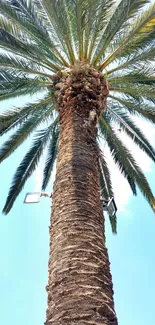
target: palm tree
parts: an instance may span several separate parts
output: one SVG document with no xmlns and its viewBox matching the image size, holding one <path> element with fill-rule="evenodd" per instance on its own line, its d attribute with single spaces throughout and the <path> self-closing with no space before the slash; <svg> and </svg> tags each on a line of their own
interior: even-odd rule
<svg viewBox="0 0 155 325">
<path fill-rule="evenodd" d="M 155 211 L 155 200 L 149 185 L 141 169 L 117 132 L 115 125 L 124 132 L 155 162 L 155 152 L 145 135 L 135 123 L 132 117 L 141 116 L 154 123 L 155 119 L 155 78 L 153 62 L 155 54 L 154 40 L 155 32 L 155 4 L 147 0 L 123 0 L 119 1 L 109 0 L 51 0 L 0 0 L 0 77 L 0 101 L 27 95 L 40 94 L 40 98 L 24 106 L 11 109 L 0 114 L 0 132 L 2 136 L 12 129 L 12 134 L 0 149 L 0 163 L 8 157 L 35 131 L 34 140 L 31 147 L 16 170 L 3 211 L 6 215 L 10 211 L 18 195 L 35 169 L 43 152 L 46 151 L 47 156 L 44 167 L 42 188 L 45 189 L 49 181 L 54 162 L 57 156 L 57 164 L 52 203 L 50 235 L 49 279 L 47 288 L 48 302 L 46 325 L 72 324 L 81 325 L 95 324 L 116 325 L 117 320 L 114 308 L 112 282 L 107 251 L 105 246 L 104 221 L 100 194 L 106 200 L 114 196 L 108 164 L 99 144 L 102 138 L 106 141 L 114 161 L 128 182 L 134 195 L 139 188 L 151 206 Z M 116 215 L 110 216 L 112 231 L 116 233 Z"/>
</svg>

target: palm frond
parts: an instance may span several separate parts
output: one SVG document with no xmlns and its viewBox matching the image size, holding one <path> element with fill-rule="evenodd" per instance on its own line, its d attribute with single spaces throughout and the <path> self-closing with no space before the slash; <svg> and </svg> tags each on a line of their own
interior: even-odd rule
<svg viewBox="0 0 155 325">
<path fill-rule="evenodd" d="M 109 17 L 109 12 L 115 1 L 111 0 L 103 0 L 95 1 L 95 2 L 90 0 L 89 2 L 88 9 L 88 16 L 87 20 L 88 32 L 86 28 L 86 37 L 87 42 L 85 46 L 88 52 L 88 60 L 92 59 L 93 53 L 97 53 L 96 47 L 97 49 L 97 47 L 102 34 L 103 30 L 107 23 L 107 21 Z M 95 19 L 93 18 L 96 17 Z"/>
<path fill-rule="evenodd" d="M 15 91 L 9 92 L 5 92 L 1 95 L 0 96 L 0 101 L 4 101 L 4 100 L 16 98 L 22 96 L 29 95 L 33 95 L 35 93 L 37 95 L 39 91 L 40 94 L 40 89 L 42 92 L 42 87 L 39 88 L 37 85 L 33 85 L 33 87 L 31 90 L 30 87 L 25 88 L 18 90 L 18 89 Z"/>
<path fill-rule="evenodd" d="M 137 70 L 138 65 L 143 64 L 147 65 L 146 64 L 151 62 L 152 63 L 154 59 L 155 55 L 155 49 L 154 47 L 152 48 L 149 47 L 145 52 L 143 50 L 137 53 L 132 54 L 127 56 L 128 57 L 124 59 L 126 60 L 120 61 L 120 59 L 117 60 L 116 67 L 115 67 L 111 69 L 106 71 L 106 74 L 107 76 L 114 73 L 114 72 L 125 69 L 127 68 L 132 69 L 136 68 Z"/>
<path fill-rule="evenodd" d="M 27 44 L 24 44 L 15 39 L 11 34 L 7 33 L 8 32 L 1 28 L 0 29 L 0 48 L 6 52 L 7 51 L 17 56 L 21 56 L 22 58 L 26 59 L 35 64 L 38 64 L 38 61 L 41 68 L 42 67 L 46 69 L 50 72 L 50 71 L 55 72 L 58 70 L 56 67 L 52 68 L 49 64 L 37 55 L 37 49 L 33 48 L 26 43 Z"/>
<path fill-rule="evenodd" d="M 28 104 L 23 107 L 16 107 L 8 111 L 5 111 L 0 114 L 0 135 L 6 134 L 7 132 L 16 127 L 19 126 L 28 119 L 28 118 L 33 116 L 37 111 L 37 115 L 40 114 L 42 114 L 47 108 L 51 108 L 51 116 L 52 114 L 53 106 L 51 102 L 51 97 L 47 96 L 46 96 L 40 100 L 33 103 Z"/>
<path fill-rule="evenodd" d="M 17 197 L 21 191 L 25 184 L 27 180 L 31 175 L 35 169 L 41 156 L 46 145 L 49 139 L 52 129 L 52 128 L 55 123 L 55 121 L 53 125 L 48 127 L 48 128 L 41 131 L 37 132 L 34 142 L 32 146 L 25 156 L 17 169 L 12 182 L 12 185 L 9 192 L 3 211 L 3 213 L 7 214 L 9 212 L 13 205 Z"/>
<path fill-rule="evenodd" d="M 118 46 L 116 46 L 115 50 L 103 61 L 99 67 L 100 70 L 102 70 L 112 62 L 118 58 L 138 51 L 147 48 L 154 42 L 155 32 L 155 21 L 154 17 L 155 13 L 155 3 L 152 3 L 148 9 L 143 11 L 140 16 L 138 15 L 136 20 L 135 23 L 131 22 L 131 29 L 127 28 L 127 31 L 123 37 L 119 37 L 118 42 Z"/>
<path fill-rule="evenodd" d="M 72 44 L 72 36 L 70 32 L 70 23 L 66 16 L 66 8 L 64 4 L 65 2 L 60 0 L 54 1 L 56 0 L 50 0 L 52 1 L 46 0 L 42 0 L 42 4 L 47 16 L 49 19 L 51 26 L 51 27 L 59 42 L 63 51 L 67 56 L 68 60 L 71 64 L 75 63 L 75 56 Z"/>
<path fill-rule="evenodd" d="M 14 88 L 16 82 L 17 84 L 24 83 L 25 80 L 25 84 L 43 84 L 46 86 L 52 85 L 51 84 L 51 80 L 45 76 L 35 76 L 35 77 L 32 75 L 27 76 L 27 73 L 26 73 L 22 71 L 16 71 L 12 69 L 4 69 L 1 71 L 0 80 L 0 91 L 4 89 L 5 91 L 5 85 L 6 83 L 8 87 L 8 84 L 14 84 Z"/>
<path fill-rule="evenodd" d="M 154 69 L 150 64 L 150 68 L 148 64 L 146 69 L 143 65 L 143 67 L 138 69 L 135 68 L 133 71 L 129 71 L 124 73 L 113 73 L 113 75 L 107 79 L 109 83 L 115 83 L 116 86 L 117 82 L 119 84 L 124 83 L 122 84 L 129 83 L 135 84 L 135 83 L 139 84 L 150 85 L 154 85 L 155 83 L 155 73 Z"/>
<path fill-rule="evenodd" d="M 155 35 L 155 2 L 153 5 L 152 3 L 148 9 L 148 10 L 143 11 L 141 15 L 133 25 L 129 35 L 129 42 L 124 46 L 122 50 L 121 55 L 123 57 L 130 55 L 133 53 L 137 53 L 142 50 L 144 52 L 148 49 L 153 48 L 155 43 L 154 41 Z"/>
<path fill-rule="evenodd" d="M 153 148 L 145 136 L 135 123 L 130 119 L 129 115 L 124 112 L 117 107 L 116 107 L 111 103 L 110 105 L 110 102 L 107 108 L 107 109 L 109 112 L 111 117 L 111 121 L 117 123 L 117 124 L 120 128 L 120 130 L 123 130 L 133 141 L 136 145 L 140 148 L 155 162 L 155 152 Z"/>
<path fill-rule="evenodd" d="M 153 195 L 149 185 L 144 174 L 140 168 L 135 161 L 132 155 L 122 142 L 118 137 L 112 127 L 107 123 L 106 119 L 102 116 L 100 116 L 100 129 L 103 134 L 105 134 L 105 130 L 107 132 L 106 136 L 107 142 L 113 158 L 116 164 L 119 168 L 121 172 L 125 177 L 129 176 L 132 182 L 137 184 L 142 193 L 154 211 L 155 211 L 155 199 Z M 130 182 L 129 184 L 132 189 Z M 130 181 L 127 178 L 128 182 Z"/>
<path fill-rule="evenodd" d="M 52 130 L 50 144 L 49 142 L 47 156 L 43 173 L 43 176 L 42 189 L 45 190 L 50 180 L 52 169 L 53 171 L 53 168 L 57 153 L 57 149 L 59 133 L 59 128 L 57 124 L 53 127 L 53 129 Z"/>
<path fill-rule="evenodd" d="M 34 51 L 34 56 L 33 54 L 33 50 L 32 52 L 28 50 L 27 45 L 28 44 L 24 44 L 24 46 L 10 34 L 6 31 L 4 29 L 0 28 L 0 48 L 6 52 L 6 51 L 10 51 L 8 52 L 11 53 L 15 55 L 20 56 L 25 59 L 27 59 L 31 62 L 37 64 L 38 64 L 38 58 Z M 50 68 L 42 62 L 40 60 L 40 66 L 45 68 L 48 69 Z"/>
<path fill-rule="evenodd" d="M 99 159 L 99 169 L 101 178 L 100 181 L 101 179 L 100 185 L 101 183 L 101 196 L 102 196 L 106 199 L 108 199 L 115 196 L 113 192 L 111 180 L 110 173 L 106 160 L 102 152 L 100 152 Z"/>
<path fill-rule="evenodd" d="M 83 37 L 83 56 L 86 61 L 88 58 L 88 48 L 90 43 L 90 39 L 93 31 L 93 16 L 95 11 L 96 13 L 96 8 L 98 5 L 98 1 L 94 2 L 93 0 L 88 0 L 87 3 L 88 4 L 86 8 L 87 13 L 85 19 L 85 29 Z M 90 60 L 90 57 L 89 58 Z"/>
<path fill-rule="evenodd" d="M 39 91 L 47 89 L 47 86 L 51 85 L 51 81 L 45 77 L 42 76 L 28 77 L 25 73 L 17 71 L 4 69 L 1 73 L 0 78 L 0 100 L 2 100 L 10 98 L 17 96 L 15 95 L 33 94 Z"/>
<path fill-rule="evenodd" d="M 105 158 L 101 151 L 100 150 L 99 159 L 99 169 L 100 183 L 101 197 L 102 197 L 106 200 L 108 200 L 113 197 L 114 197 L 114 193 L 113 192 L 111 179 L 110 172 L 108 168 L 108 166 Z M 115 214 L 113 217 L 109 217 L 112 230 L 112 232 L 116 234 L 117 232 L 117 219 Z"/>
<path fill-rule="evenodd" d="M 59 39 L 52 25 L 47 12 L 43 3 L 42 0 L 35 0 L 33 1 L 34 5 L 34 10 L 37 11 L 39 18 L 40 16 L 41 21 L 44 21 L 44 23 L 46 26 L 49 33 L 50 38 L 52 43 L 54 47 L 54 51 L 56 55 L 58 60 L 65 66 L 68 67 L 69 65 L 65 51 L 63 51 L 63 47 L 61 43 L 60 41 L 59 43 Z M 59 34 L 59 31 L 58 32 Z"/>
<path fill-rule="evenodd" d="M 125 161 L 123 159 L 119 159 L 119 154 L 118 156 L 117 151 L 114 157 L 115 164 L 117 165 L 120 171 L 125 178 L 128 182 L 133 194 L 133 195 L 137 195 L 136 186 L 135 181 L 131 175 L 131 170 L 129 173 L 127 166 L 125 165 Z M 107 140 L 108 132 L 106 127 L 106 130 L 103 126 L 103 119 L 102 122 L 100 121 L 99 126 L 100 131 L 102 135 L 102 137 L 103 135 L 106 142 Z M 114 142 L 113 140 L 112 147 L 112 152 L 115 152 Z M 106 122 L 109 124 L 109 121 Z M 107 144 L 110 146 L 110 143 Z M 101 116 L 100 119 L 101 120 Z M 105 120 L 105 117 L 104 118 Z"/>
<path fill-rule="evenodd" d="M 18 56 L 14 56 L 7 53 L 1 53 L 0 56 L 0 65 L 1 69 L 7 69 L 7 71 L 13 71 L 10 69 L 13 69 L 27 73 L 29 73 L 35 75 L 39 75 L 49 77 L 53 76 L 52 75 L 47 73 L 47 72 L 42 69 L 41 68 L 39 64 L 35 64 L 33 63 L 29 60 L 25 60 Z"/>
<path fill-rule="evenodd" d="M 35 43 L 37 44 L 35 53 L 42 56 L 47 57 L 54 63 L 58 63 L 59 62 L 62 66 L 62 62 L 59 57 L 59 52 L 57 51 L 55 46 L 51 39 L 45 24 L 43 20 L 40 19 L 33 5 L 33 3 L 25 1 L 16 1 L 17 6 L 12 5 L 12 1 L 9 0 L 5 1 L 1 0 L 1 12 L 3 15 L 3 23 L 5 20 L 5 31 L 6 29 L 6 22 L 7 24 L 6 18 L 13 23 L 13 29 L 11 24 L 9 24 L 10 29 L 10 33 L 16 35 L 16 36 L 20 35 L 20 39 L 25 40 L 25 36 L 31 40 L 31 45 Z M 20 34 L 18 33 L 20 29 Z M 49 63 L 50 66 L 50 60 Z M 56 49 L 56 54 L 55 52 Z"/>
<path fill-rule="evenodd" d="M 143 84 L 145 85 L 138 84 L 140 85 L 136 84 L 135 83 L 134 88 L 131 83 L 127 82 L 125 84 L 117 83 L 118 84 L 113 83 L 109 86 L 109 90 L 112 91 L 122 94 L 123 94 L 135 97 L 135 98 L 139 98 L 141 97 L 144 99 L 146 99 L 153 102 L 154 104 L 155 100 L 155 86 L 153 85 L 149 85 Z"/>
<path fill-rule="evenodd" d="M 125 0 L 121 0 L 117 7 L 115 2 L 111 10 L 112 12 L 111 16 L 107 25 L 103 30 L 102 34 L 101 39 L 97 47 L 96 52 L 93 59 L 92 64 L 95 65 L 98 63 L 102 56 L 105 52 L 110 43 L 117 34 L 118 32 L 118 37 L 120 37 L 121 30 L 129 20 L 130 19 L 134 17 L 138 12 L 148 1 L 146 0 L 140 0 L 142 1 L 136 0 L 129 0 L 131 1 Z"/>
<path fill-rule="evenodd" d="M 132 100 L 130 100 L 126 99 L 111 95 L 109 95 L 110 98 L 114 100 L 114 102 L 118 103 L 118 105 L 121 104 L 121 109 L 123 108 L 129 112 L 129 113 L 133 115 L 137 114 L 137 115 L 145 118 L 149 121 L 153 123 L 155 123 L 155 112 L 154 107 L 140 99 L 140 101 Z"/>
<path fill-rule="evenodd" d="M 79 50 L 78 48 L 79 56 L 79 60 L 83 59 L 83 46 L 84 38 L 82 24 L 83 8 L 82 4 L 85 2 L 81 0 L 77 0 L 75 1 L 76 5 L 76 9 L 77 23 L 77 30 L 78 40 Z"/>
<path fill-rule="evenodd" d="M 14 152 L 28 137 L 40 124 L 41 123 L 51 114 L 51 108 L 47 108 L 47 110 L 42 112 L 43 113 L 37 112 L 28 118 L 29 119 L 22 123 L 22 124 L 18 129 L 10 138 L 10 139 L 5 142 L 0 150 L 0 163 Z"/>
<path fill-rule="evenodd" d="M 51 54 L 50 60 L 45 54 L 43 50 L 34 42 L 29 40 L 27 36 L 24 34 L 17 28 L 0 16 L 0 48 L 13 53 L 16 55 L 20 55 L 25 58 L 27 58 L 33 62 L 38 63 L 38 61 L 40 61 L 40 65 L 45 68 L 51 70 L 52 72 L 56 72 L 60 70 L 60 65 L 58 65 L 53 59 Z"/>
</svg>

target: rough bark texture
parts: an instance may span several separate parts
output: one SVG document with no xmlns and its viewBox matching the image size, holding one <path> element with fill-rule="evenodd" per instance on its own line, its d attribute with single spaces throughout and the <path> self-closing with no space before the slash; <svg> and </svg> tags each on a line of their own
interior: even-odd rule
<svg viewBox="0 0 155 325">
<path fill-rule="evenodd" d="M 86 71 L 79 72 L 75 71 L 72 76 L 68 76 L 57 84 L 56 100 L 59 107 L 60 117 L 60 137 L 59 139 L 57 169 L 53 195 L 53 202 L 50 231 L 50 248 L 49 271 L 49 280 L 47 288 L 48 296 L 48 307 L 45 325 L 86 325 L 90 324 L 95 325 L 116 325 L 117 321 L 114 309 L 112 281 L 110 273 L 107 250 L 105 246 L 104 225 L 102 209 L 100 198 L 98 167 L 98 153 L 96 143 L 97 127 L 96 129 L 97 118 L 105 106 L 106 97 L 108 92 L 107 85 L 104 79 L 97 73 L 90 71 L 86 73 Z"/>
</svg>

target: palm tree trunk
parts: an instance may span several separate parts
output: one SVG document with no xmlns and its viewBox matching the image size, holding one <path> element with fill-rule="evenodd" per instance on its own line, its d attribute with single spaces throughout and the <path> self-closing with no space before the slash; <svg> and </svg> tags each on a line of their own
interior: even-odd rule
<svg viewBox="0 0 155 325">
<path fill-rule="evenodd" d="M 47 288 L 48 296 L 48 307 L 47 312 L 46 325 L 86 325 L 90 324 L 99 325 L 117 325 L 117 319 L 114 309 L 112 281 L 109 266 L 109 261 L 106 247 L 105 247 L 104 224 L 102 205 L 100 199 L 98 164 L 98 151 L 96 143 L 96 117 L 92 117 L 95 106 L 95 114 L 99 114 L 94 100 L 90 100 L 90 94 L 80 91 L 78 95 L 73 92 L 66 90 L 60 110 L 60 135 L 58 149 L 58 154 L 56 178 L 54 186 L 52 211 L 50 231 L 50 248 L 49 271 L 49 280 Z"/>
</svg>

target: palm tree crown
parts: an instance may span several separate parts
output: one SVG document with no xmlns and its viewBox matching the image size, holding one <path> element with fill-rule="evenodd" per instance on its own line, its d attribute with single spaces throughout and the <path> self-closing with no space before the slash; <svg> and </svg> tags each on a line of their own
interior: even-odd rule
<svg viewBox="0 0 155 325">
<path fill-rule="evenodd" d="M 155 162 L 155 151 L 143 133 L 133 120 L 132 116 L 141 116 L 154 123 L 155 119 L 154 105 L 155 101 L 155 78 L 153 61 L 155 54 L 155 3 L 145 0 L 124 0 L 118 1 L 108 0 L 61 0 L 0 0 L 0 67 L 0 101 L 24 95 L 31 95 L 41 93 L 41 98 L 35 102 L 6 111 L 0 115 L 0 132 L 2 136 L 12 129 L 15 129 L 14 133 L 3 145 L 0 151 L 0 163 L 6 158 L 27 139 L 30 134 L 35 131 L 34 140 L 31 147 L 16 170 L 3 212 L 8 213 L 26 181 L 34 171 L 43 152 L 47 147 L 47 155 L 43 175 L 43 189 L 45 189 L 49 181 L 54 162 L 57 155 L 57 146 L 59 134 L 59 116 L 55 101 L 57 84 L 68 76 L 75 67 L 79 65 L 93 69 L 94 73 L 100 73 L 106 78 L 109 89 L 106 110 L 100 115 L 98 123 L 99 130 L 98 141 L 100 137 L 104 138 L 108 145 L 113 159 L 128 182 L 135 196 L 137 185 L 155 212 L 155 200 L 145 176 L 130 152 L 118 135 L 114 126 L 116 124 Z M 105 157 L 100 150 L 99 159 L 100 181 L 102 195 L 106 198 L 114 195 L 110 178 L 110 172 Z M 40 130 L 38 128 L 43 121 L 47 121 L 45 128 Z M 116 231 L 115 217 L 112 222 L 112 230 Z"/>
</svg>

